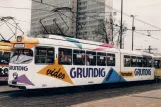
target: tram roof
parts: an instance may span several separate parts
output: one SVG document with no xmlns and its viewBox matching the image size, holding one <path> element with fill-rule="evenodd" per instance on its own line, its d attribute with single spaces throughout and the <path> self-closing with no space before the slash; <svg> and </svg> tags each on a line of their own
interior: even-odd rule
<svg viewBox="0 0 161 107">
<path fill-rule="evenodd" d="M 138 51 L 134 51 L 122 49 L 120 49 L 120 51 L 122 54 L 126 54 L 135 55 L 142 56 L 142 53 Z"/>
</svg>

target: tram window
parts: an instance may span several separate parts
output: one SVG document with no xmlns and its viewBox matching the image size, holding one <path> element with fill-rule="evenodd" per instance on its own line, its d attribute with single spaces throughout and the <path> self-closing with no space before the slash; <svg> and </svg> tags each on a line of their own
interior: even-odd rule
<svg viewBox="0 0 161 107">
<path fill-rule="evenodd" d="M 155 60 L 154 63 L 154 67 L 157 68 L 161 68 L 161 60 Z"/>
<path fill-rule="evenodd" d="M 137 67 L 137 61 L 136 56 L 131 56 L 131 67 Z"/>
<path fill-rule="evenodd" d="M 107 66 L 115 66 L 115 54 L 113 54 L 107 53 Z"/>
<path fill-rule="evenodd" d="M 59 64 L 68 65 L 72 65 L 72 49 L 60 48 L 59 49 L 59 61 L 58 59 L 59 63 Z"/>
<path fill-rule="evenodd" d="M 147 65 L 148 63 L 147 67 L 153 67 L 153 59 L 152 58 L 148 58 L 148 62 Z"/>
<path fill-rule="evenodd" d="M 54 56 L 55 53 L 55 49 L 52 47 L 36 47 L 35 63 L 38 64 L 53 64 L 54 62 L 54 58 L 55 54 Z"/>
<path fill-rule="evenodd" d="M 142 57 L 138 57 L 136 58 L 137 60 L 137 67 L 142 67 L 143 58 Z"/>
<path fill-rule="evenodd" d="M 106 66 L 106 53 L 99 53 L 98 51 L 97 56 L 97 65 L 100 66 Z"/>
<path fill-rule="evenodd" d="M 10 58 L 10 63 L 19 64 L 24 64 L 31 63 L 33 59 L 33 51 L 30 49 L 16 49 L 12 51 L 11 60 Z"/>
<path fill-rule="evenodd" d="M 85 65 L 85 51 L 83 50 L 73 50 L 73 65 Z"/>
<path fill-rule="evenodd" d="M 127 55 L 124 55 L 124 67 L 130 67 L 131 65 L 131 57 Z"/>
<path fill-rule="evenodd" d="M 147 57 L 143 57 L 143 67 L 147 67 L 148 65 L 148 61 Z"/>
<path fill-rule="evenodd" d="M 153 65 L 153 61 L 152 57 L 148 56 L 144 56 L 143 59 L 143 67 L 152 67 Z"/>
<path fill-rule="evenodd" d="M 91 66 L 96 65 L 96 52 L 88 51 L 86 51 L 86 64 L 87 66 L 91 65 L 93 65 Z"/>
<path fill-rule="evenodd" d="M 0 52 L 0 64 L 8 64 L 10 59 L 10 53 L 8 52 Z"/>
</svg>

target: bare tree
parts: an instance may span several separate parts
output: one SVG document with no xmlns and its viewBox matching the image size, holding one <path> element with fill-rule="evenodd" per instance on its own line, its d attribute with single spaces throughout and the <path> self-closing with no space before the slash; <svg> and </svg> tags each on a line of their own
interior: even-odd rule
<svg viewBox="0 0 161 107">
<path fill-rule="evenodd" d="M 119 46 L 120 42 L 119 43 L 120 39 L 120 26 L 116 24 L 114 24 L 114 21 L 111 17 L 109 21 L 106 20 L 105 22 L 102 18 L 102 20 L 98 20 L 98 27 L 95 31 L 95 34 L 98 36 L 100 36 L 102 42 L 109 43 L 107 44 L 111 43 L 117 46 Z M 127 29 L 127 25 L 124 21 L 123 26 L 123 33 L 125 33 Z"/>
</svg>

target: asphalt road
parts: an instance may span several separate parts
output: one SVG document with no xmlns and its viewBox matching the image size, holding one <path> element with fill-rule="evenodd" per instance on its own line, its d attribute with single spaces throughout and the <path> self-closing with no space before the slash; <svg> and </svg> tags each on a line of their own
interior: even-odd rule
<svg viewBox="0 0 161 107">
<path fill-rule="evenodd" d="M 138 82 L 140 83 L 126 84 L 119 84 L 109 85 L 111 84 L 104 85 L 90 86 L 83 88 L 79 87 L 58 89 L 46 89 L 40 90 L 24 91 L 20 91 L 9 93 L 0 93 L 0 107 L 61 107 L 68 106 L 72 105 L 86 102 L 95 100 L 108 98 L 115 97 L 119 96 L 132 94 L 139 93 L 151 90 L 160 89 L 161 89 L 161 83 L 146 83 Z"/>
</svg>

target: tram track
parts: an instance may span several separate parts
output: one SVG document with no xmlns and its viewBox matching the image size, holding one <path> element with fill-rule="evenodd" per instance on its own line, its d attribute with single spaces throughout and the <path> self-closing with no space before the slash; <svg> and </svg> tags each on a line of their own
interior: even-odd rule
<svg viewBox="0 0 161 107">
<path fill-rule="evenodd" d="M 157 83 L 151 83 L 149 84 L 132 85 L 124 86 L 112 86 L 107 87 L 108 85 L 96 88 L 90 87 L 87 88 L 74 91 L 75 88 L 73 88 L 73 92 L 71 92 L 70 88 L 67 92 L 66 90 L 58 93 L 54 92 L 53 93 L 54 89 L 45 90 L 41 90 L 27 91 L 16 92 L 12 93 L 4 94 L 4 96 L 1 96 L 0 99 L 0 103 L 1 105 L 5 105 L 5 107 L 14 107 L 18 106 L 31 107 L 53 107 L 60 106 L 58 107 L 68 106 L 85 102 L 109 98 L 126 95 L 144 92 L 147 91 L 158 89 L 161 89 L 161 83 L 155 84 Z M 45 92 L 46 90 L 46 94 Z M 45 93 L 42 93 L 43 92 Z M 8 103 L 9 102 L 11 103 Z"/>
</svg>

